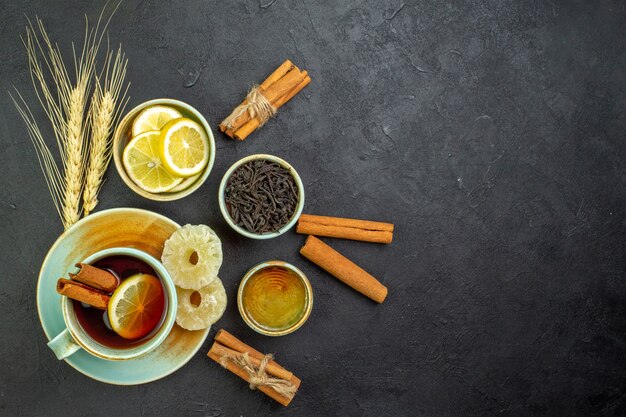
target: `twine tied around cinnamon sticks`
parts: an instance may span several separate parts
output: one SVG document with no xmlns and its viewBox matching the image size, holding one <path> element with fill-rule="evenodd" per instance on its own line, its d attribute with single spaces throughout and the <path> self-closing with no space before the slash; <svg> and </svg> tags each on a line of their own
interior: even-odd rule
<svg viewBox="0 0 626 417">
<path fill-rule="evenodd" d="M 206 356 L 250 384 L 250 388 L 259 390 L 284 406 L 289 406 L 301 384 L 301 380 L 297 376 L 274 361 L 272 354 L 263 354 L 240 340 L 222 328 L 215 336 L 215 340 Z"/>
<path fill-rule="evenodd" d="M 229 130 L 235 127 L 234 122 L 246 112 L 248 112 L 251 118 L 257 118 L 259 123 L 259 127 L 263 126 L 267 121 L 276 114 L 277 110 L 262 93 L 259 85 L 254 85 L 248 93 L 245 100 L 240 105 L 235 108 L 231 114 L 222 121 L 222 124 Z"/>
<path fill-rule="evenodd" d="M 253 86 L 244 101 L 234 109 L 232 113 L 221 122 L 219 126 L 220 130 L 230 137 L 239 140 L 244 140 L 270 118 L 276 114 L 277 110 L 290 100 L 312 81 L 306 70 L 301 70 L 289 60 L 286 60 L 267 78 L 259 86 Z"/>
<path fill-rule="evenodd" d="M 295 395 L 297 388 L 292 382 L 280 378 L 270 377 L 266 371 L 267 364 L 273 359 L 273 354 L 268 354 L 264 355 L 258 366 L 255 366 L 251 360 L 247 351 L 240 355 L 234 355 L 227 353 L 223 353 L 220 357 L 220 363 L 224 368 L 228 369 L 228 361 L 232 362 L 246 371 L 249 377 L 249 385 L 250 389 L 255 390 L 260 386 L 266 386 L 271 388 L 280 394 L 290 399 Z"/>
</svg>

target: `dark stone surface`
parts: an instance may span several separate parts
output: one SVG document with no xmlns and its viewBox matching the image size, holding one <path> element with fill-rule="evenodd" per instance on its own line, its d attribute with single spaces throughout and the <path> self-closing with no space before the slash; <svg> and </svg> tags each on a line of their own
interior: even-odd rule
<svg viewBox="0 0 626 417">
<path fill-rule="evenodd" d="M 290 409 L 283 409 L 204 357 L 215 330 L 189 365 L 163 380 L 138 387 L 113 387 L 90 380 L 53 357 L 39 323 L 34 299 L 38 267 L 61 229 L 23 125 L 5 92 L 15 85 L 34 104 L 25 55 L 19 40 L 27 15 L 43 17 L 51 35 L 67 51 L 70 41 L 81 41 L 83 12 L 95 20 L 104 2 L 40 1 L 2 2 L 0 93 L 0 218 L 2 222 L 0 308 L 0 416 L 324 416 L 581 416 L 626 414 L 626 184 L 624 132 L 626 128 L 626 9 L 623 1 L 483 1 L 449 2 L 354 1 L 186 2 L 126 0 L 111 23 L 111 42 L 122 42 L 129 58 L 130 106 L 155 97 L 177 97 L 197 107 L 214 127 L 238 103 L 251 83 L 258 82 L 288 56 L 310 72 L 314 82 L 270 123 L 242 144 L 217 134 L 217 160 L 207 184 L 185 200 L 164 204 L 144 200 L 126 188 L 111 165 L 98 209 L 125 206 L 147 208 L 183 223 L 205 223 L 216 229 L 224 243 L 225 260 L 221 274 L 229 295 L 229 307 L 217 327 L 225 327 L 260 349 L 273 352 L 305 381 Z M 389 286 L 390 294 L 383 306 L 370 302 L 297 255 L 304 238 L 293 233 L 268 242 L 247 241 L 229 229 L 218 211 L 216 193 L 221 175 L 238 158 L 257 152 L 272 153 L 291 161 L 303 177 L 307 195 L 306 212 L 392 221 L 398 226 L 392 246 L 326 240 Z M 236 309 L 235 291 L 242 274 L 255 263 L 273 258 L 294 262 L 310 276 L 316 297 L 313 315 L 303 328 L 290 336 L 273 339 L 256 335 L 244 325 Z M 186 89 L 187 74 L 202 71 L 195 85 Z"/>
</svg>

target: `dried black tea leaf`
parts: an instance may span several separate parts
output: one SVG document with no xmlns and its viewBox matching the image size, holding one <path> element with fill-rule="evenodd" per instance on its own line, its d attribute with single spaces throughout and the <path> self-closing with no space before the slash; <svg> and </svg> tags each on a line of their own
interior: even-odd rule
<svg viewBox="0 0 626 417">
<path fill-rule="evenodd" d="M 290 172 L 279 164 L 268 160 L 255 160 L 242 165 L 235 170 L 228 180 L 224 195 L 227 209 L 234 223 L 250 232 L 259 234 L 275 232 L 289 222 L 295 212 L 298 201 L 298 189 L 294 179 Z"/>
</svg>

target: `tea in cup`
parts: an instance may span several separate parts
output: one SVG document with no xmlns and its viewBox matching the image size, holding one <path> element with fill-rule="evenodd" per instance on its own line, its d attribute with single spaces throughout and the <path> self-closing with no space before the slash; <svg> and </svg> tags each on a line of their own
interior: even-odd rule
<svg viewBox="0 0 626 417">
<path fill-rule="evenodd" d="M 100 309 L 64 296 L 62 300 L 62 310 L 65 323 L 67 328 L 48 343 L 58 359 L 64 359 L 82 348 L 94 356 L 109 360 L 123 360 L 135 358 L 154 350 L 167 338 L 175 322 L 177 303 L 175 286 L 168 272 L 158 260 L 143 251 L 130 248 L 113 248 L 100 251 L 86 258 L 82 263 L 93 266 L 110 273 L 119 280 L 119 285 L 112 294 L 106 309 Z M 137 309 L 137 303 L 131 297 L 141 297 L 141 306 Z"/>
</svg>

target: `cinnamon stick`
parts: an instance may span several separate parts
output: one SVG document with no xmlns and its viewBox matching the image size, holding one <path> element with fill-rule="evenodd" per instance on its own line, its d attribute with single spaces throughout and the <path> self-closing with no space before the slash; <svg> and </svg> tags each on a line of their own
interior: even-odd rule
<svg viewBox="0 0 626 417">
<path fill-rule="evenodd" d="M 284 369 L 276 364 L 269 362 L 266 367 L 266 372 L 279 378 L 283 379 L 287 381 L 292 381 L 293 373 Z M 210 350 L 210 351 L 221 357 L 225 355 L 238 356 L 242 356 L 244 352 L 240 352 L 226 347 L 218 342 L 214 342 Z M 250 361 L 254 366 L 259 367 L 261 363 L 261 360 L 253 356 L 248 353 Z"/>
<path fill-rule="evenodd" d="M 263 96 L 267 99 L 267 101 L 275 107 L 278 100 L 283 96 L 289 93 L 292 89 L 300 84 L 305 79 L 298 67 L 295 67 L 290 70 L 280 79 L 269 86 L 268 89 L 262 92 Z M 234 122 L 232 128 L 228 129 L 226 133 L 232 132 L 231 138 L 239 128 L 252 119 L 250 113 L 246 111 Z"/>
<path fill-rule="evenodd" d="M 389 223 L 343 218 L 302 214 L 298 220 L 297 233 L 362 241 L 391 244 L 393 237 L 394 224 Z"/>
<path fill-rule="evenodd" d="M 101 292 L 93 288 L 78 282 L 61 278 L 57 281 L 57 285 L 56 289 L 59 294 L 84 303 L 88 304 L 97 309 L 106 310 L 110 299 L 108 295 Z"/>
<path fill-rule="evenodd" d="M 239 352 L 247 352 L 250 356 L 260 360 L 264 358 L 264 354 L 250 346 L 246 344 L 224 329 L 220 329 L 215 336 L 215 340 L 227 347 Z M 292 382 L 299 386 L 301 381 L 297 376 L 293 375 Z M 282 367 L 278 363 L 272 360 L 268 363 L 278 367 Z"/>
<path fill-rule="evenodd" d="M 75 265 L 81 270 L 76 274 L 69 273 L 71 279 L 107 293 L 111 293 L 116 289 L 119 284 L 117 277 L 108 271 L 83 263 L 79 263 Z"/>
<path fill-rule="evenodd" d="M 300 251 L 302 255 L 316 264 L 343 282 L 362 294 L 379 303 L 384 301 L 389 290 L 375 278 L 367 272 L 335 250 L 314 236 L 309 236 Z"/>
<path fill-rule="evenodd" d="M 260 87 L 262 91 L 267 91 L 271 85 L 273 85 L 277 81 L 283 77 L 286 73 L 296 66 L 288 59 L 287 59 L 265 80 L 261 83 Z"/>
<path fill-rule="evenodd" d="M 262 386 L 257 386 L 259 390 L 284 406 L 288 406 L 292 399 L 283 396 L 279 394 L 271 388 L 266 386 L 260 385 Z M 229 361 L 225 363 L 227 369 L 231 372 L 247 382 L 249 382 L 249 376 L 247 372 L 232 362 Z M 221 365 L 220 361 L 220 357 L 213 352 L 209 352 L 207 355 L 208 357 L 216 362 Z"/>
<path fill-rule="evenodd" d="M 290 61 L 286 60 L 256 89 L 252 90 L 244 101 L 234 109 L 232 113 L 220 123 L 220 130 L 224 132 L 231 138 L 244 139 L 266 121 L 269 116 L 266 110 L 261 119 L 256 113 L 254 119 L 250 113 L 250 107 L 251 94 L 259 92 L 262 97 L 256 96 L 255 102 L 263 98 L 276 110 L 289 101 L 292 97 L 309 84 L 311 80 L 306 71 L 302 71 Z"/>
<path fill-rule="evenodd" d="M 301 73 L 305 76 L 301 83 L 296 86 L 288 93 L 282 97 L 280 97 L 274 105 L 275 108 L 278 109 L 293 98 L 297 94 L 305 87 L 311 82 L 311 78 L 308 76 L 308 72 L 306 70 Z M 260 122 L 257 118 L 253 118 L 245 124 L 234 133 L 235 138 L 239 140 L 244 140 L 260 126 Z"/>
<path fill-rule="evenodd" d="M 270 86 L 274 83 L 280 79 L 290 70 L 294 67 L 293 63 L 289 60 L 285 60 L 274 72 L 261 83 L 260 88 L 262 92 L 267 91 Z M 223 133 L 229 129 L 223 122 L 218 126 Z M 247 104 L 247 98 L 240 104 L 243 105 Z M 235 123 L 239 124 L 239 120 Z"/>
<path fill-rule="evenodd" d="M 301 83 L 304 78 L 298 68 L 295 66 L 290 70 L 281 78 L 270 85 L 267 89 L 261 92 L 268 102 L 275 107 L 275 103 L 279 98 L 288 93 L 296 86 Z M 252 118 L 249 112 L 245 111 L 232 122 L 232 126 L 226 126 L 226 131 L 224 132 L 232 138 L 237 130 Z"/>
<path fill-rule="evenodd" d="M 220 329 L 215 336 L 215 342 L 236 352 L 242 353 L 247 352 L 250 357 L 260 361 L 265 355 L 246 344 L 224 329 Z M 292 399 L 281 395 L 271 388 L 266 386 L 261 385 L 257 388 L 270 397 L 284 406 L 288 406 Z M 233 373 L 249 383 L 249 376 L 246 371 L 230 361 L 226 361 L 226 368 Z M 213 348 L 206 355 L 219 364 L 222 355 L 218 355 Z M 292 374 L 290 381 L 296 388 L 300 387 L 301 381 L 297 376 Z M 278 368 L 285 369 L 273 360 L 268 362 L 268 369 L 271 365 L 274 369 Z"/>
</svg>

